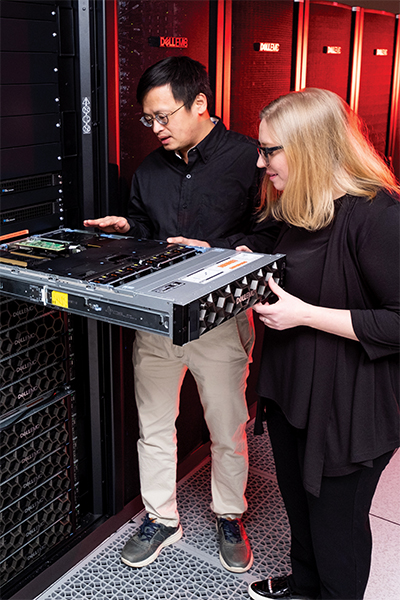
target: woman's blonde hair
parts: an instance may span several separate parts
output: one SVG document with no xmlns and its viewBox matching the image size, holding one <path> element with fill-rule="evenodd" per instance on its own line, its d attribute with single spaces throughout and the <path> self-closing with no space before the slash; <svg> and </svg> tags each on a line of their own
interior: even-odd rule
<svg viewBox="0 0 400 600">
<path fill-rule="evenodd" d="M 365 136 L 360 119 L 338 95 L 328 90 L 309 88 L 299 92 L 292 92 L 275 100 L 261 111 L 260 120 L 265 119 L 274 144 L 283 146 L 288 165 L 288 180 L 283 192 L 278 192 L 265 174 L 261 190 L 261 205 L 262 219 L 269 215 L 293 225 L 314 231 L 327 226 L 334 218 L 334 198 L 346 193 L 373 199 L 380 187 L 399 192 L 399 187 L 393 174 Z"/>
</svg>

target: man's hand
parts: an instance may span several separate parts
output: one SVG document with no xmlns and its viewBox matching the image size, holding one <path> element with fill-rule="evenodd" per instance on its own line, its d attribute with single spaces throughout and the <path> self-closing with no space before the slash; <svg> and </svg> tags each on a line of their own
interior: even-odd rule
<svg viewBox="0 0 400 600">
<path fill-rule="evenodd" d="M 117 216 L 107 216 L 102 218 L 85 220 L 83 223 L 85 227 L 97 227 L 103 230 L 104 232 L 109 233 L 125 234 L 130 230 L 130 226 L 126 218 Z"/>
<path fill-rule="evenodd" d="M 249 247 L 245 245 L 241 245 L 236 247 L 235 250 L 239 252 L 253 252 Z"/>
<path fill-rule="evenodd" d="M 210 246 L 207 242 L 198 240 L 196 239 L 192 239 L 186 238 L 182 236 L 177 236 L 179 237 L 171 237 L 167 238 L 167 242 L 169 243 L 173 243 L 190 246 L 206 247 L 210 247 Z"/>
</svg>

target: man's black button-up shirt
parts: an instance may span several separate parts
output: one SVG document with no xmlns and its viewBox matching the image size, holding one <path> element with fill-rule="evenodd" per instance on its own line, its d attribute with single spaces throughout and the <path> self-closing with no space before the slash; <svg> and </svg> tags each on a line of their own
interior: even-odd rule
<svg viewBox="0 0 400 600">
<path fill-rule="evenodd" d="M 234 247 L 240 244 L 247 244 L 252 250 L 269 252 L 265 236 L 266 224 L 257 224 L 257 219 L 254 211 L 259 188 L 259 170 L 256 166 L 258 155 L 255 140 L 226 129 L 222 121 L 218 121 L 210 133 L 196 146 L 188 151 L 188 164 L 173 152 L 160 148 L 148 155 L 137 170 L 133 178 L 128 213 L 128 220 L 131 227 L 129 234 L 138 237 L 164 240 L 169 237 L 178 236 L 207 241 L 211 246 Z"/>
</svg>

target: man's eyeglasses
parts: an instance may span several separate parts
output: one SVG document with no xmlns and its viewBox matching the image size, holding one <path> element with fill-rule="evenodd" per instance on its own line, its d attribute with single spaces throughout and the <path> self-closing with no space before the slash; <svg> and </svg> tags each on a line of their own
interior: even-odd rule
<svg viewBox="0 0 400 600">
<path fill-rule="evenodd" d="M 270 155 L 274 153 L 275 151 L 282 150 L 284 146 L 264 147 L 258 146 L 258 151 L 260 156 L 262 157 L 266 164 L 266 166 L 268 166 L 270 162 Z"/>
<path fill-rule="evenodd" d="M 159 124 L 163 125 L 167 125 L 169 121 L 169 117 L 173 115 L 188 103 L 185 103 L 179 107 L 171 113 L 158 113 L 153 116 L 147 115 L 141 116 L 140 121 L 147 127 L 152 127 L 155 119 Z"/>
</svg>

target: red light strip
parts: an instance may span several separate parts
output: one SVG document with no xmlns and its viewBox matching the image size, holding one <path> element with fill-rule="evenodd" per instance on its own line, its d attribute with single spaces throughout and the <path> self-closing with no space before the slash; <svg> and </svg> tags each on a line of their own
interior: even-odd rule
<svg viewBox="0 0 400 600">
<path fill-rule="evenodd" d="M 306 86 L 307 58 L 308 48 L 309 15 L 309 0 L 297 0 L 298 6 L 298 16 L 297 39 L 296 55 L 295 78 L 295 82 L 294 87 L 295 91 L 299 91 Z"/>
<path fill-rule="evenodd" d="M 223 83 L 224 61 L 223 63 L 224 55 L 224 0 L 218 0 L 217 17 L 217 29 L 216 52 L 216 73 L 215 96 L 215 112 L 216 116 L 222 117 L 222 103 Z"/>
<path fill-rule="evenodd" d="M 116 1 L 105 2 L 106 18 L 107 44 L 107 81 L 108 91 L 107 95 L 108 103 L 108 150 L 110 163 L 117 164 L 119 172 L 120 168 L 120 112 L 119 108 L 120 104 L 119 91 L 119 60 L 118 37 L 118 14 L 117 10 L 118 4 Z"/>
<path fill-rule="evenodd" d="M 387 155 L 391 160 L 395 151 L 396 135 L 399 135 L 398 130 L 399 105 L 400 95 L 400 15 L 396 15 L 396 30 L 395 51 L 392 81 L 392 93 L 390 115 L 390 119 L 387 148 Z"/>
<path fill-rule="evenodd" d="M 353 111 L 358 112 L 361 68 L 362 48 L 363 37 L 364 21 L 364 9 L 359 7 L 353 7 L 353 11 L 355 11 L 356 15 L 354 29 L 354 43 L 352 69 L 350 97 L 349 105 Z"/>
<path fill-rule="evenodd" d="M 223 122 L 228 130 L 230 126 L 230 107 L 231 85 L 231 60 L 232 38 L 232 0 L 225 0 L 225 23 L 224 56 L 224 71 L 223 94 L 223 113 L 222 111 Z"/>
<path fill-rule="evenodd" d="M 305 0 L 304 7 L 304 12 L 303 35 L 302 58 L 301 83 L 301 89 L 304 89 L 306 86 L 307 64 L 308 52 L 308 47 L 309 25 L 309 11 L 310 7 L 309 0 Z"/>
<path fill-rule="evenodd" d="M 302 57 L 303 35 L 304 8 L 304 1 L 300 0 L 298 7 L 298 16 L 297 39 L 296 55 L 295 78 L 295 85 L 294 87 L 295 91 L 299 91 L 301 85 Z"/>
</svg>

